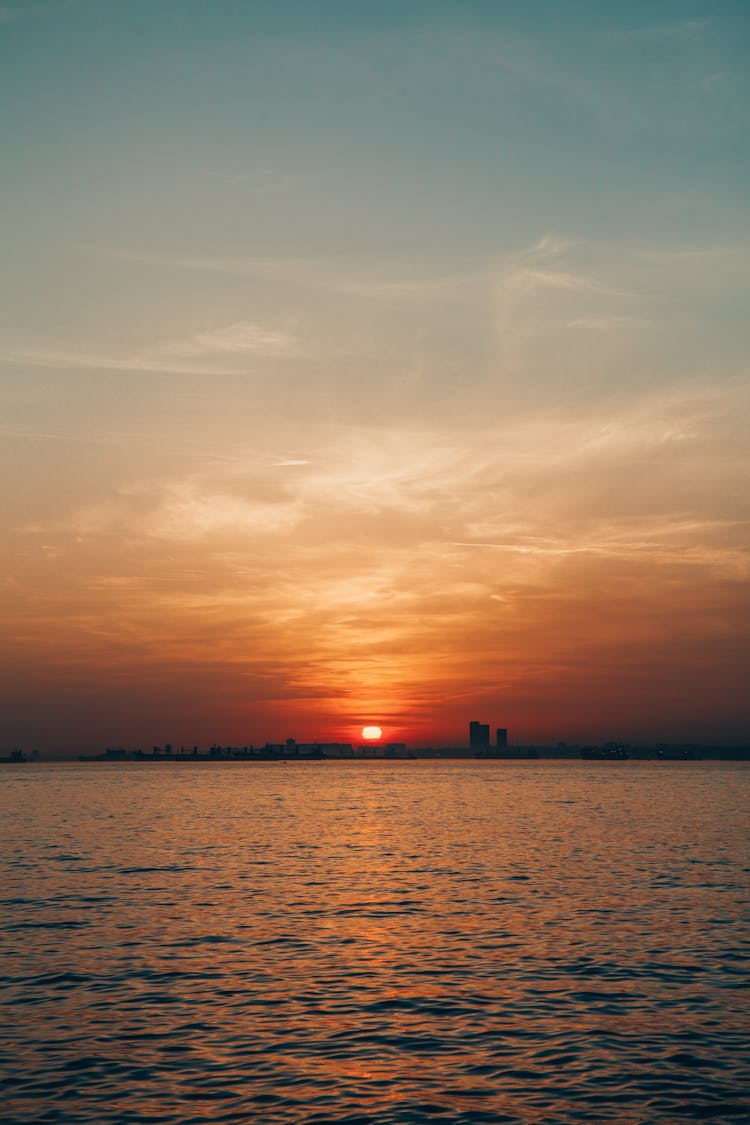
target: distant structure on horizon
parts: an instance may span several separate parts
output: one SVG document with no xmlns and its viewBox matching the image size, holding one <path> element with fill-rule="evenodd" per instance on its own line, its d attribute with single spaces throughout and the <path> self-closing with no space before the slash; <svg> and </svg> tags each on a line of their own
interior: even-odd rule
<svg viewBox="0 0 750 1125">
<path fill-rule="evenodd" d="M 469 744 L 470 750 L 477 753 L 486 752 L 489 748 L 489 733 L 490 729 L 489 724 L 482 723 L 477 721 L 471 721 L 469 725 Z"/>
<path fill-rule="evenodd" d="M 496 728 L 496 742 L 494 748 L 490 748 L 490 725 L 473 720 L 469 724 L 469 749 L 472 754 L 483 757 L 490 756 L 508 756 L 508 728 Z"/>
<path fill-rule="evenodd" d="M 629 760 L 674 762 L 702 760 L 750 761 L 750 745 L 733 747 L 698 744 L 663 744 L 632 746 L 618 742 L 610 742 L 596 746 L 569 745 L 563 741 L 553 745 L 508 745 L 508 728 L 495 728 L 495 742 L 490 746 L 490 725 L 473 720 L 469 725 L 469 746 L 409 748 L 406 743 L 369 741 L 357 746 L 348 743 L 298 742 L 292 737 L 281 743 L 266 743 L 262 746 L 237 746 L 213 744 L 206 750 L 168 744 L 153 747 L 150 753 L 140 749 L 128 750 L 122 746 L 109 746 L 103 753 L 78 755 L 79 761 L 119 763 L 126 761 L 165 763 L 186 763 L 240 761 L 261 763 L 342 760 L 437 759 L 441 758 L 522 761 L 534 759 L 582 759 L 589 762 L 620 762 Z M 0 755 L 0 763 L 22 765 L 39 759 L 37 750 L 28 755 L 16 748 L 11 755 Z"/>
</svg>

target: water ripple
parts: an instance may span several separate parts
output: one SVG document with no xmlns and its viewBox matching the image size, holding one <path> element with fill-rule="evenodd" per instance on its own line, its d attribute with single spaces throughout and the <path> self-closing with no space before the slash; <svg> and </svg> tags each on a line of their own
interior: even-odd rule
<svg viewBox="0 0 750 1125">
<path fill-rule="evenodd" d="M 6 1001 L 3 1124 L 122 1125 L 257 1122 L 282 1125 L 549 1124 L 750 1122 L 746 1041 L 749 961 L 746 826 L 739 812 L 750 774 L 743 766 L 700 763 L 602 773 L 577 764 L 505 767 L 500 763 L 407 763 L 358 770 L 329 763 L 323 767 L 182 769 L 176 777 L 125 764 L 108 768 L 106 791 L 97 766 L 23 769 L 23 803 L 10 780 L 0 798 L 3 868 L 0 979 Z"/>
</svg>

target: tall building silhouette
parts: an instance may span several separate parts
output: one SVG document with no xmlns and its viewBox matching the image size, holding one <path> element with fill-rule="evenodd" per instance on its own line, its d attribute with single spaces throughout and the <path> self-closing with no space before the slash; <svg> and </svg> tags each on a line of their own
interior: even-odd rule
<svg viewBox="0 0 750 1125">
<path fill-rule="evenodd" d="M 489 724 L 484 724 L 477 721 L 471 721 L 469 725 L 469 741 L 470 749 L 476 752 L 489 750 Z"/>
<path fill-rule="evenodd" d="M 508 733 L 506 728 L 497 728 L 496 735 L 496 744 L 498 751 L 507 748 L 508 742 Z"/>
</svg>

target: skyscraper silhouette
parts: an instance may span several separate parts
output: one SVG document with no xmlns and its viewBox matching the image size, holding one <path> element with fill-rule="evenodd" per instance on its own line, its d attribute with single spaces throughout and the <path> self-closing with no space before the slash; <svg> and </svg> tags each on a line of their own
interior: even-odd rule
<svg viewBox="0 0 750 1125">
<path fill-rule="evenodd" d="M 489 724 L 484 724 L 477 721 L 471 721 L 469 725 L 469 741 L 470 749 L 476 752 L 488 751 L 489 747 Z"/>
</svg>

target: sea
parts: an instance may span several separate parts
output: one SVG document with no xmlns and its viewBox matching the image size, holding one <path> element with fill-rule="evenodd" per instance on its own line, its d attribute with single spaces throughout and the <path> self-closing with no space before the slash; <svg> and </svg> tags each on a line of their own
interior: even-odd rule
<svg viewBox="0 0 750 1125">
<path fill-rule="evenodd" d="M 748 798 L 750 762 L 427 761 L 29 763 L 0 767 L 0 1121 L 11 1123 L 355 1125 L 398 1123 L 750 1122 L 748 1035 Z"/>
</svg>

